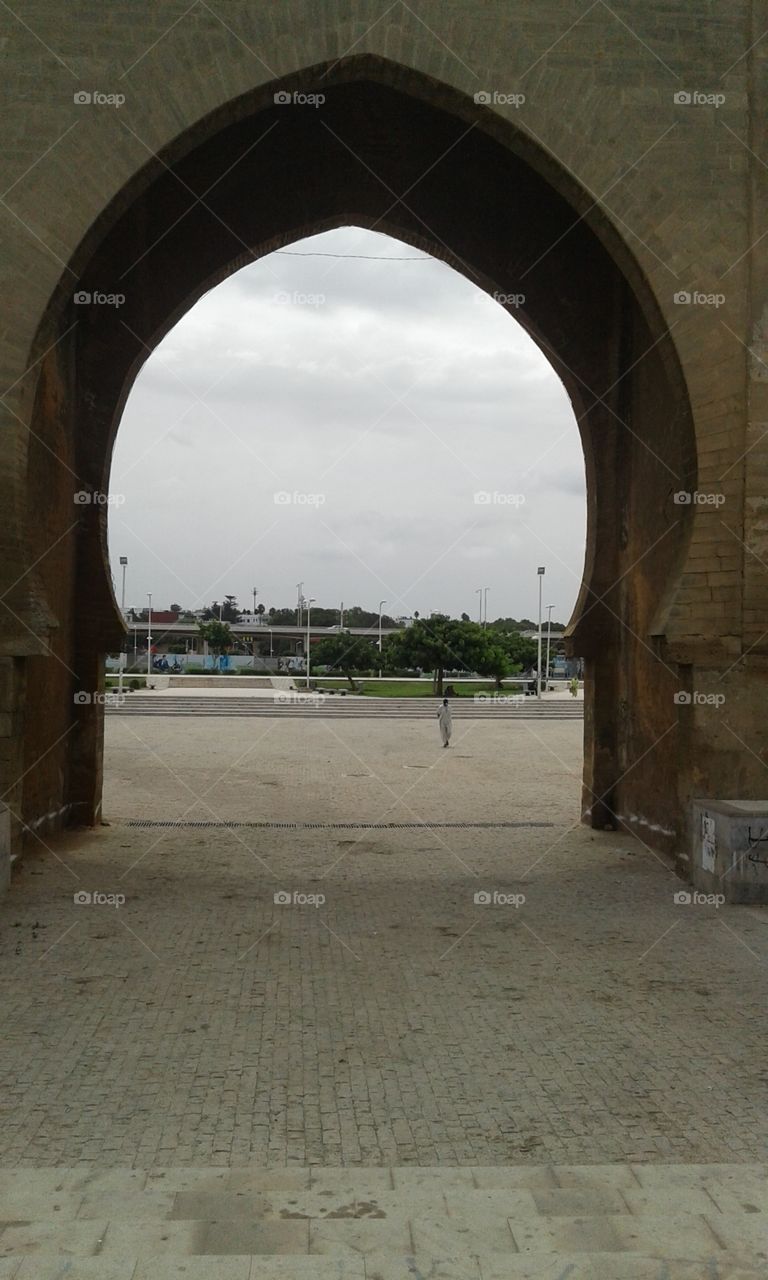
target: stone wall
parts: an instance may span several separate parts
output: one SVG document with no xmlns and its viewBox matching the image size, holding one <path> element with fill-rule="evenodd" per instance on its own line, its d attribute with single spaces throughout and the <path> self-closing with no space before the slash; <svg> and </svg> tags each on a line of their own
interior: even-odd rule
<svg viewBox="0 0 768 1280">
<path fill-rule="evenodd" d="M 1 758 L 18 825 L 98 816 L 101 716 L 97 704 L 72 708 L 75 689 L 98 690 L 99 655 L 120 635 L 105 559 L 103 515 L 71 502 L 78 488 L 106 486 L 112 440 L 132 378 L 152 345 L 204 288 L 264 251 L 313 230 L 349 221 L 378 225 L 444 258 L 486 287 L 520 287 L 529 299 L 521 320 L 548 353 L 571 395 L 585 442 L 591 510 L 585 587 L 573 620 L 572 646 L 586 655 L 593 700 L 586 722 L 585 808 L 594 821 L 622 819 L 654 844 L 684 848 L 683 824 L 692 793 L 763 795 L 766 734 L 759 711 L 768 657 L 765 524 L 768 325 L 764 224 L 766 169 L 761 163 L 768 15 L 765 2 L 632 1 L 621 8 L 566 6 L 559 0 L 400 3 L 164 4 L 139 0 L 102 6 L 29 0 L 21 21 L 3 12 L 5 193 L 0 210 L 4 316 L 0 345 L 3 448 L 0 457 L 0 649 L 5 665 Z M 127 304 L 135 337 L 72 302 L 78 287 L 104 289 L 141 254 Z M 326 94 L 328 107 L 274 104 L 275 88 Z M 679 489 L 723 495 L 722 505 L 675 504 Z M 720 709 L 694 696 L 715 688 L 726 693 Z M 97 93 L 125 98 L 123 105 L 92 100 Z"/>
</svg>

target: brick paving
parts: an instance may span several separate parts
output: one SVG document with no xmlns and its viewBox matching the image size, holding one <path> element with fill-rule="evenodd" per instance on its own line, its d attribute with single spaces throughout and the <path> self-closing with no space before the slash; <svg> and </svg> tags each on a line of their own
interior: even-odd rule
<svg viewBox="0 0 768 1280">
<path fill-rule="evenodd" d="M 109 720 L 105 812 L 112 825 L 30 851 L 0 909 L 4 1030 L 0 1048 L 4 1112 L 0 1135 L 0 1164 L 5 1166 L 192 1167 L 264 1165 L 481 1166 L 646 1162 L 749 1162 L 764 1157 L 768 1127 L 763 1029 L 768 911 L 675 905 L 680 884 L 664 864 L 634 839 L 572 825 L 579 809 L 580 724 L 461 726 L 445 753 L 431 724 L 370 721 L 330 727 L 319 718 L 280 722 L 130 721 Z M 128 818 L 180 818 L 191 819 L 552 822 L 553 826 L 503 830 L 139 830 L 123 825 Z M 74 903 L 74 892 L 125 895 L 124 905 Z M 276 892 L 324 896 L 323 904 L 274 902 Z M 488 906 L 474 901 L 478 891 L 498 895 Z"/>
</svg>

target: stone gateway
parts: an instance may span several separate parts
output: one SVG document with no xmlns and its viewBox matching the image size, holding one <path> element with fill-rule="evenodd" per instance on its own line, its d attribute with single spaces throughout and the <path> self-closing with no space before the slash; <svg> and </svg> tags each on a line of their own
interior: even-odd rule
<svg viewBox="0 0 768 1280">
<path fill-rule="evenodd" d="M 120 648 L 124 631 L 110 581 L 106 537 L 109 502 L 78 497 L 108 494 L 111 454 L 123 407 L 138 369 L 171 326 L 204 292 L 250 261 L 314 232 L 347 224 L 379 229 L 447 262 L 504 303 L 544 351 L 570 395 L 583 441 L 588 489 L 588 533 L 583 585 L 568 632 L 570 649 L 587 663 L 583 817 L 597 825 L 623 825 L 655 848 L 684 855 L 695 797 L 759 800 L 766 794 L 768 319 L 765 154 L 768 17 L 764 1 L 626 0 L 619 8 L 550 0 L 298 1 L 276 4 L 134 0 L 100 5 L 29 0 L 21 18 L 2 12 L 4 126 L 3 133 L 0 511 L 0 793 L 11 811 L 13 839 L 100 819 L 104 653 Z M 500 458 L 500 489 L 516 489 Z"/>
</svg>

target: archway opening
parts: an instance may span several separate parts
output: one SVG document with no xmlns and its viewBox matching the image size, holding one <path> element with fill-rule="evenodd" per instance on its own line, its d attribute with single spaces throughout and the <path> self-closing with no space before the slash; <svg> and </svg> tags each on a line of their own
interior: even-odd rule
<svg viewBox="0 0 768 1280">
<path fill-rule="evenodd" d="M 119 311 L 80 310 L 62 294 L 52 308 L 48 332 L 78 322 L 46 358 L 35 424 L 41 442 L 63 430 L 80 480 L 103 492 L 118 422 L 135 374 L 162 337 L 205 291 L 252 259 L 311 233 L 352 223 L 392 234 L 404 243 L 443 259 L 487 291 L 525 299 L 515 315 L 539 345 L 568 391 L 583 441 L 588 489 L 587 550 L 583 584 L 569 630 L 572 649 L 586 659 L 584 815 L 597 824 L 624 824 L 662 845 L 674 844 L 687 785 L 673 744 L 675 670 L 663 660 L 665 627 L 688 534 L 687 515 L 673 506 L 673 494 L 696 468 L 690 412 L 675 353 L 654 301 L 629 252 L 566 173 L 525 135 L 469 101 L 385 62 L 352 59 L 301 78 L 304 92 L 323 80 L 323 111 L 283 102 L 276 86 L 233 103 L 225 114 L 202 122 L 120 196 L 82 247 L 77 264 L 82 290 L 92 293 L 112 287 L 126 298 Z M 77 567 L 74 597 L 62 600 L 55 577 L 46 584 L 62 622 L 60 642 L 81 687 L 98 687 L 100 660 L 121 638 L 108 569 L 104 512 L 88 506 L 69 550 Z M 50 792 L 62 789 L 70 816 L 88 820 L 100 811 L 101 709 L 78 707 L 78 746 L 65 758 L 52 749 L 25 801 L 27 812 L 41 812 Z M 41 756 L 41 736 L 56 739 L 56 720 L 32 714 L 28 753 Z M 44 484 L 45 468 L 30 469 Z M 62 394 L 52 405 L 51 387 Z"/>
<path fill-rule="evenodd" d="M 449 812 L 454 793 L 431 799 L 430 818 L 476 819 L 507 790 L 491 768 L 515 734 L 514 793 L 504 817 L 535 819 L 540 789 L 558 793 L 565 820 L 577 813 L 582 701 L 566 687 L 580 664 L 564 655 L 564 634 L 582 581 L 585 525 L 584 458 L 568 396 L 542 352 L 513 318 L 514 301 L 494 299 L 446 265 L 376 232 L 347 228 L 309 238 L 242 269 L 196 303 L 146 360 L 126 404 L 113 458 L 108 508 L 113 585 L 127 621 L 126 674 L 109 678 L 112 690 L 141 690 L 151 674 L 156 700 L 124 694 L 115 712 L 173 713 L 177 739 L 145 744 L 150 722 L 108 720 L 105 814 L 121 821 L 146 811 L 151 790 L 177 817 L 214 777 L 206 776 L 186 790 L 207 757 L 203 745 L 227 735 L 221 721 L 193 722 L 189 712 L 281 713 L 334 716 L 336 729 L 324 748 L 342 747 L 347 717 L 382 713 L 368 725 L 376 775 L 378 731 L 398 714 L 409 732 L 420 717 L 409 753 L 439 746 L 432 674 L 406 654 L 396 668 L 387 663 L 387 640 L 418 624 L 436 639 L 441 615 L 457 622 L 441 681 L 459 718 L 454 746 L 459 748 L 470 718 L 493 712 L 503 735 L 491 746 L 486 732 L 469 740 L 476 813 Z M 260 816 L 285 817 L 276 800 L 348 821 L 360 813 L 335 810 L 321 790 L 311 802 L 312 763 L 300 725 L 289 750 L 281 735 L 269 737 L 266 760 L 280 743 L 282 791 L 252 796 Z M 536 702 L 538 564 L 546 562 L 541 661 L 553 679 Z M 528 731 L 532 708 L 560 721 L 553 744 L 538 742 Z M 392 806 L 392 788 L 372 799 L 371 819 Z M 217 653 L 210 623 L 224 620 L 227 650 Z M 265 760 L 248 752 L 256 792 Z M 337 771 L 344 777 L 354 765 L 344 748 Z M 383 657 L 377 657 L 377 612 L 382 614 Z M 485 634 L 489 654 L 477 653 L 478 625 Z M 125 784 L 135 764 L 142 773 L 132 789 Z M 309 626 L 311 673 L 305 670 Z"/>
</svg>

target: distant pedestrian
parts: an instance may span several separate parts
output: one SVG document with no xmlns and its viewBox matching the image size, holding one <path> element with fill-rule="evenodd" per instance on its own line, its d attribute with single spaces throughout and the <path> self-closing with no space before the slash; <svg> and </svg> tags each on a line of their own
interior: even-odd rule
<svg viewBox="0 0 768 1280">
<path fill-rule="evenodd" d="M 443 697 L 442 704 L 437 713 L 441 738 L 444 749 L 449 746 L 452 730 L 452 715 L 447 697 Z"/>
</svg>

